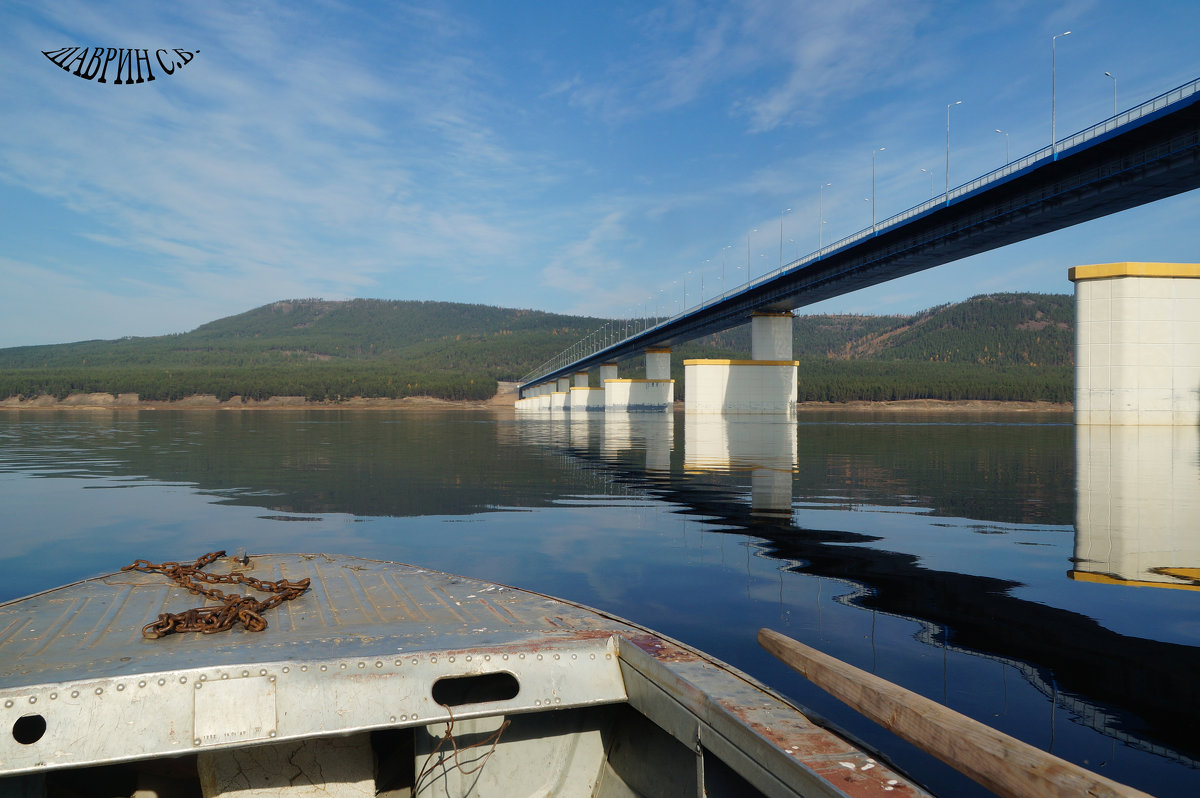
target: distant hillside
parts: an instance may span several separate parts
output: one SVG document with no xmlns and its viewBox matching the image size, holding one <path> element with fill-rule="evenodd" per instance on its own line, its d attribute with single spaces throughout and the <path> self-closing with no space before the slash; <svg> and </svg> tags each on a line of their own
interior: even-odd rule
<svg viewBox="0 0 1200 798">
<path fill-rule="evenodd" d="M 963 302 L 940 306 L 912 315 L 797 315 L 794 324 L 794 356 L 798 358 L 825 358 L 843 360 L 916 361 L 986 364 L 1002 366 L 1073 365 L 1075 307 L 1071 295 L 1015 293 L 977 296 Z M 704 345 L 735 351 L 749 351 L 750 343 L 748 326 L 702 338 Z"/>
<path fill-rule="evenodd" d="M 303 299 L 282 301 L 202 325 L 191 332 L 163 336 L 0 349 L 0 369 L 96 366 L 211 366 L 224 367 L 292 365 L 305 362 L 370 361 L 401 363 L 418 371 L 479 370 L 507 380 L 519 376 L 510 370 L 531 367 L 562 347 L 560 341 L 600 325 L 600 320 L 486 306 L 439 302 Z"/>
<path fill-rule="evenodd" d="M 447 398 L 485 398 L 495 392 L 497 380 L 512 381 L 605 323 L 603 319 L 443 302 L 302 299 L 277 302 L 176 335 L 0 349 L 0 397 L 86 392 L 137 393 L 148 399 L 179 399 L 199 392 L 260 399 L 275 395 L 299 395 L 325 400 L 362 396 L 432 395 Z M 965 398 L 1050 398 L 1068 401 L 1073 349 L 1074 302 L 1066 295 L 1004 294 L 977 297 L 908 316 L 796 316 L 795 355 L 802 363 L 802 399 L 916 398 L 934 390 L 948 395 L 931 398 L 961 398 L 946 383 L 987 386 L 988 395 Z M 748 326 L 705 337 L 677 349 L 677 394 L 682 395 L 683 357 L 747 357 L 750 346 Z M 632 362 L 626 370 L 635 375 L 641 365 Z"/>
</svg>

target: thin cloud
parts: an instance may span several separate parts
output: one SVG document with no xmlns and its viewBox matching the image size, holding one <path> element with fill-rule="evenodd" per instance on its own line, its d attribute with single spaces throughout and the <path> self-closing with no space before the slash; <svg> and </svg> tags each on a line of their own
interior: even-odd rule
<svg viewBox="0 0 1200 798">
<path fill-rule="evenodd" d="M 812 121 L 817 106 L 833 97 L 858 94 L 873 84 L 888 85 L 888 71 L 918 54 L 917 29 L 929 11 L 926 3 L 889 4 L 866 0 L 797 3 L 784 0 L 748 0 L 736 4 L 704 9 L 685 4 L 655 9 L 630 23 L 637 46 L 612 55 L 603 72 L 586 78 L 578 74 L 553 86 L 547 94 L 565 94 L 572 105 L 615 125 L 697 103 L 726 103 L 730 113 L 745 120 L 751 132 L 765 132 L 783 124 Z M 728 98 L 725 92 L 736 80 L 751 77 L 766 88 L 748 95 Z"/>
<path fill-rule="evenodd" d="M 467 53 L 440 52 L 390 65 L 348 58 L 349 52 L 302 33 L 314 22 L 289 6 L 246 11 L 215 7 L 211 16 L 189 24 L 203 54 L 190 67 L 198 79 L 172 78 L 171 92 L 111 95 L 48 68 L 30 74 L 45 99 L 0 135 L 6 153 L 0 167 L 11 182 L 63 203 L 104 228 L 87 234 L 90 240 L 155 259 L 165 279 L 191 273 L 190 288 L 223 297 L 220 280 L 277 291 L 289 283 L 327 294 L 372 287 L 383 273 L 421 265 L 408 255 L 423 252 L 440 260 L 467 252 L 466 262 L 477 264 L 489 253 L 521 248 L 512 230 L 531 226 L 497 201 L 525 176 L 529 185 L 545 185 L 547 172 L 537 159 L 508 148 L 480 114 L 480 91 L 467 76 L 482 71 Z M 88 40 L 130 41 L 117 15 L 101 15 L 83 5 L 55 8 L 47 22 Z M 170 13 L 144 22 L 139 35 L 151 39 L 178 38 Z M 463 29 L 427 13 L 421 18 L 446 36 L 459 35 Z M 461 280 L 484 273 L 481 267 L 464 265 L 454 270 Z M 48 33 L 27 25 L 26 44 Z M 387 248 L 398 242 L 433 241 L 423 247 Z M 78 115 L 90 119 L 87 125 L 71 124 Z M 273 25 L 260 24 L 263 14 L 273 17 Z M 297 37 L 307 42 L 299 59 Z M 399 129 L 384 119 L 402 119 Z"/>
</svg>

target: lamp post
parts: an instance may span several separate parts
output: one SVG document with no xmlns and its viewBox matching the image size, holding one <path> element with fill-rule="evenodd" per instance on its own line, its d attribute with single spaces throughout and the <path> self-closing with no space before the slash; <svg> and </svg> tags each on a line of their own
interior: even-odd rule
<svg viewBox="0 0 1200 798">
<path fill-rule="evenodd" d="M 875 189 L 876 179 L 875 157 L 877 153 L 886 149 L 885 147 L 881 147 L 872 151 L 872 185 L 871 202 L 872 224 L 872 230 L 875 230 L 876 217 L 875 208 L 875 199 L 876 193 Z"/>
<path fill-rule="evenodd" d="M 1011 161 L 1010 157 L 1009 140 L 1009 133 L 1000 129 L 995 129 L 995 132 L 999 133 L 1005 136 L 1006 165 L 1008 165 Z"/>
<path fill-rule="evenodd" d="M 1070 34 L 1071 30 L 1064 33 L 1052 36 L 1052 139 L 1052 158 L 1056 159 L 1057 155 L 1056 132 L 1056 89 L 1055 85 L 1056 81 L 1056 49 L 1055 47 L 1057 38 L 1063 37 Z"/>
<path fill-rule="evenodd" d="M 779 268 L 782 269 L 783 245 L 783 220 L 784 214 L 791 211 L 791 207 L 780 212 L 780 234 L 779 257 Z"/>
<path fill-rule="evenodd" d="M 931 170 L 925 168 L 921 168 L 920 171 L 929 175 L 930 187 L 930 199 L 932 199 L 934 195 L 933 181 L 934 179 L 933 174 Z"/>
<path fill-rule="evenodd" d="M 733 244 L 730 244 L 723 248 L 722 249 L 722 261 L 721 284 L 722 295 L 724 295 L 726 288 L 725 283 L 726 261 L 727 250 L 731 248 Z"/>
<path fill-rule="evenodd" d="M 757 232 L 757 228 L 756 228 L 747 233 L 747 264 L 746 268 L 747 274 L 747 284 L 750 279 L 750 247 L 751 235 L 753 232 Z"/>
<path fill-rule="evenodd" d="M 823 215 L 823 187 L 831 187 L 831 183 L 827 183 L 819 185 L 819 209 L 818 222 L 819 244 L 818 250 L 823 249 L 823 226 L 824 222 Z"/>
<path fill-rule="evenodd" d="M 1112 78 L 1113 90 L 1113 117 L 1117 115 L 1117 78 L 1109 72 L 1105 70 L 1104 75 Z"/>
<path fill-rule="evenodd" d="M 948 203 L 949 185 L 950 143 L 950 109 L 955 106 L 961 104 L 961 99 L 947 105 L 946 116 L 946 155 L 945 178 L 945 195 Z"/>
</svg>

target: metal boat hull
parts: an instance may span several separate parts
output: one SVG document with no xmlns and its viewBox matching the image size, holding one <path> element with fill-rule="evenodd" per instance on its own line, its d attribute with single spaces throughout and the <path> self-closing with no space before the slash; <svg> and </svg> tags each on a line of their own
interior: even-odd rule
<svg viewBox="0 0 1200 798">
<path fill-rule="evenodd" d="M 264 580 L 310 578 L 310 592 L 269 612 L 267 630 L 143 638 L 140 630 L 161 613 L 193 607 L 198 599 L 158 574 L 120 571 L 0 605 L 0 746 L 0 790 L 27 795 L 56 794 L 61 786 L 126 780 L 147 795 L 196 790 L 193 795 L 331 795 L 550 795 L 575 796 L 762 795 L 776 796 L 922 794 L 919 789 L 847 741 L 810 721 L 800 710 L 749 677 L 689 647 L 613 616 L 531 592 L 409 566 L 355 558 L 304 554 L 255 556 L 245 566 L 228 557 L 211 564 L 212 572 L 244 571 Z"/>
</svg>

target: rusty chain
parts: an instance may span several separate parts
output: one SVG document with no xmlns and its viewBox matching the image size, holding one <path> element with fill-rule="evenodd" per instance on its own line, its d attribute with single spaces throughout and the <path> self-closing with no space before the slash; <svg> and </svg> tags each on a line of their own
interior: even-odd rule
<svg viewBox="0 0 1200 798">
<path fill-rule="evenodd" d="M 213 574 L 200 570 L 226 554 L 224 550 L 205 554 L 193 563 L 164 562 L 157 565 L 141 558 L 121 569 L 161 573 L 193 593 L 218 602 L 218 606 L 199 607 L 176 613 L 162 613 L 155 622 L 146 625 L 142 630 L 143 637 L 156 639 L 175 632 L 199 632 L 207 634 L 227 630 L 239 622 L 249 631 L 262 631 L 267 627 L 264 612 L 304 593 L 309 587 L 310 579 L 266 581 L 238 572 L 233 572 L 227 575 Z M 248 595 L 228 594 L 215 587 L 205 587 L 200 583 L 244 585 L 274 595 L 263 601 Z"/>
</svg>

